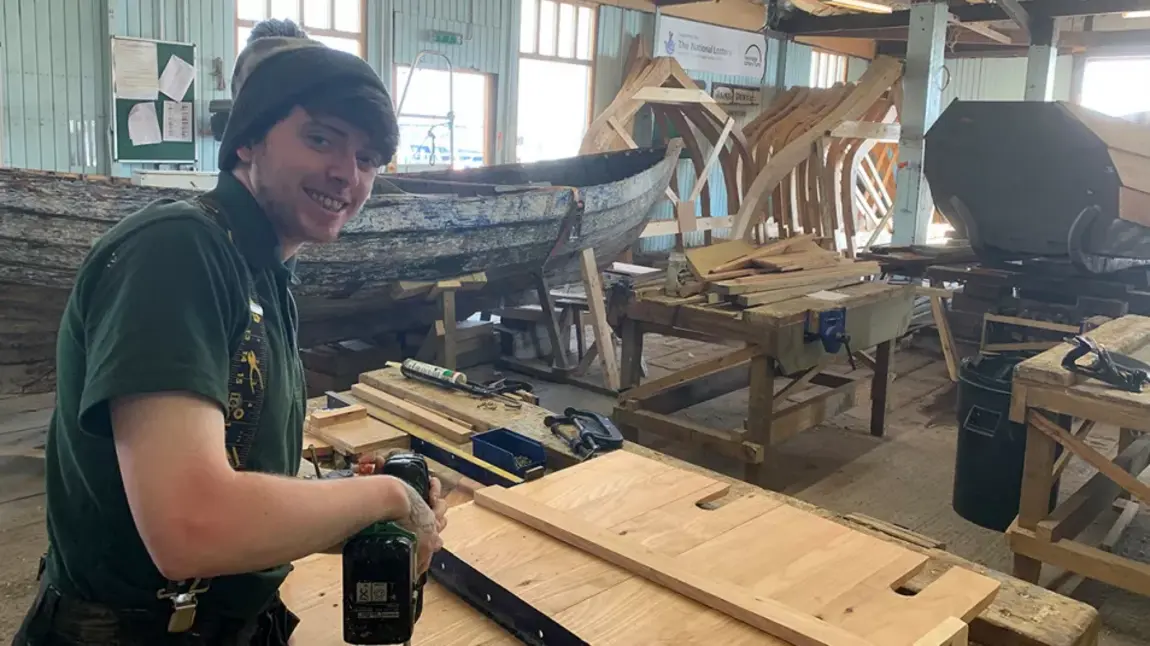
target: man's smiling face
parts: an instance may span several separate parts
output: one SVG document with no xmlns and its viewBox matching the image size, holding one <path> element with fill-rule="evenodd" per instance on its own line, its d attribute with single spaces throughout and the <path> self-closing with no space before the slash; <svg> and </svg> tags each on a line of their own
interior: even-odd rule
<svg viewBox="0 0 1150 646">
<path fill-rule="evenodd" d="M 338 118 L 327 116 L 313 116 L 297 105 L 288 116 L 273 126 L 259 143 L 236 150 L 240 160 L 249 166 L 248 173 L 255 197 L 273 223 L 285 252 L 290 256 L 304 243 L 322 243 L 334 241 L 347 221 L 359 212 L 371 192 L 375 176 L 383 162 L 381 154 L 371 148 L 368 136 L 359 129 Z"/>
</svg>

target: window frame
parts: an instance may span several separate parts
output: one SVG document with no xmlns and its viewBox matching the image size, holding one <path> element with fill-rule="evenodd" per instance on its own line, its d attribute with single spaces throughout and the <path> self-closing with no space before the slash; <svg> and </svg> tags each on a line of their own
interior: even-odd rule
<svg viewBox="0 0 1150 646">
<path fill-rule="evenodd" d="M 298 13 L 299 19 L 295 21 L 309 36 L 329 37 L 356 41 L 358 45 L 358 56 L 366 61 L 366 40 L 367 0 L 359 0 L 358 5 L 360 16 L 359 24 L 361 30 L 354 32 L 334 29 L 335 17 L 335 0 L 298 0 Z M 307 26 L 304 20 L 305 14 L 305 5 L 317 2 L 328 2 L 333 29 L 320 29 Z M 239 35 L 242 28 L 252 28 L 260 21 L 240 18 L 239 7 L 241 0 L 237 0 L 234 4 L 235 8 L 233 34 L 236 45 L 236 55 L 238 56 L 245 43 L 241 41 Z M 264 4 L 264 15 L 268 17 L 271 12 L 271 0 L 261 0 Z"/>
<path fill-rule="evenodd" d="M 540 48 L 540 40 L 541 0 L 517 0 L 523 3 L 534 2 L 534 19 L 535 23 L 532 33 L 534 40 L 532 51 L 524 53 L 522 42 L 522 24 L 516 37 L 519 60 L 526 59 L 569 64 L 581 65 L 588 68 L 586 93 L 587 103 L 585 128 L 594 121 L 595 89 L 595 62 L 596 58 L 599 15 L 599 4 L 581 0 L 549 0 L 556 4 L 554 23 L 554 49 L 556 55 L 539 54 Z M 574 55 L 570 57 L 558 55 L 560 38 L 560 17 L 562 13 L 560 5 L 572 5 L 575 9 L 575 19 L 573 27 L 575 40 Z M 590 19 L 588 53 L 588 59 L 579 58 L 579 17 L 581 7 L 589 10 Z M 519 14 L 522 20 L 523 12 Z"/>
<path fill-rule="evenodd" d="M 849 55 L 818 48 L 812 48 L 811 59 L 811 67 L 808 80 L 809 87 L 816 88 L 829 88 L 839 83 L 845 83 L 849 75 Z M 831 65 L 837 65 L 841 63 L 840 72 L 835 79 Z M 826 85 L 821 85 L 820 82 L 826 82 Z"/>
<path fill-rule="evenodd" d="M 489 166 L 495 151 L 494 139 L 495 135 L 495 125 L 497 105 L 495 74 L 471 70 L 454 69 L 454 74 L 483 77 L 486 97 L 485 115 L 483 127 L 483 166 Z M 410 74 L 415 73 L 411 63 L 395 63 L 392 67 L 392 94 L 398 107 L 399 96 L 403 89 L 399 83 L 399 72 L 401 68 L 407 68 Z M 446 73 L 448 71 L 435 68 L 419 68 L 423 70 L 430 69 Z M 397 122 L 403 116 L 397 113 Z"/>
</svg>

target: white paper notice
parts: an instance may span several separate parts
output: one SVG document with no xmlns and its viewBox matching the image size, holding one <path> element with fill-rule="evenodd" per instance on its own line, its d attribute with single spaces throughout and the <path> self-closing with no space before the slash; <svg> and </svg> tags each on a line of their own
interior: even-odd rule
<svg viewBox="0 0 1150 646">
<path fill-rule="evenodd" d="M 192 141 L 192 104 L 188 102 L 179 102 L 165 101 L 163 109 L 163 141 L 173 141 L 188 142 Z"/>
<path fill-rule="evenodd" d="M 182 101 L 194 78 L 194 68 L 189 64 L 173 54 L 169 59 L 162 74 L 159 79 L 159 91 L 176 101 Z"/>
<path fill-rule="evenodd" d="M 113 43 L 113 60 L 115 79 L 115 94 L 117 98 L 137 100 L 153 100 L 157 99 L 158 83 L 158 69 L 156 44 L 153 42 L 115 39 Z"/>
<path fill-rule="evenodd" d="M 807 297 L 821 300 L 837 302 L 848 298 L 848 294 L 822 290 L 824 291 L 818 291 L 807 295 Z"/>
<path fill-rule="evenodd" d="M 128 129 L 130 139 L 133 145 L 137 146 L 160 143 L 162 140 L 159 122 L 157 117 L 155 103 L 146 102 L 137 104 L 132 107 L 128 116 Z"/>
</svg>

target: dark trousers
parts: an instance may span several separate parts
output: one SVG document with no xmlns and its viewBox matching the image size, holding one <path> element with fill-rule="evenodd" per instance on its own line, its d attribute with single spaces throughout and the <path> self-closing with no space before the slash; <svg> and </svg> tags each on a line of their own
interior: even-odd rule
<svg viewBox="0 0 1150 646">
<path fill-rule="evenodd" d="M 277 599 L 254 619 L 247 621 L 198 613 L 192 629 L 183 633 L 167 633 L 168 613 L 114 609 L 104 606 L 66 597 L 46 581 L 41 581 L 40 590 L 20 629 L 12 642 L 13 646 L 286 646 L 299 620 Z"/>
</svg>

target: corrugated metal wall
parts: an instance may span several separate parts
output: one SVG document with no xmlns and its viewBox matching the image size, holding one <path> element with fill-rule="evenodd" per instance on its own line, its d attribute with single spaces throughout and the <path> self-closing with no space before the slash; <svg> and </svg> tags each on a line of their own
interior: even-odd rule
<svg viewBox="0 0 1150 646">
<path fill-rule="evenodd" d="M 234 0 L 0 0 L 0 82 L 3 164 L 57 171 L 127 175 L 132 168 L 111 162 L 109 142 L 110 78 L 109 37 L 115 35 L 197 43 L 198 94 L 196 104 L 197 130 L 207 131 L 207 101 L 228 96 L 227 84 L 234 59 Z M 198 135 L 200 169 L 215 170 L 216 145 L 210 136 Z M 217 79 L 212 76 L 212 60 L 222 59 L 224 89 L 217 89 Z"/>
<path fill-rule="evenodd" d="M 0 127 L 3 149 L 0 155 L 5 165 L 74 172 L 107 172 L 107 149 L 106 135 L 108 110 L 106 87 L 107 73 L 103 65 L 108 31 L 106 2 L 94 0 L 1 0 L 0 6 L 0 61 Z"/>
<path fill-rule="evenodd" d="M 943 78 L 942 101 L 943 108 L 955 99 L 970 100 L 1023 100 L 1027 62 L 1025 57 L 997 58 L 952 58 L 945 61 L 946 73 Z M 1059 56 L 1056 65 L 1054 92 L 1054 100 L 1069 100 L 1072 56 Z"/>
</svg>

